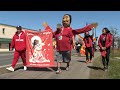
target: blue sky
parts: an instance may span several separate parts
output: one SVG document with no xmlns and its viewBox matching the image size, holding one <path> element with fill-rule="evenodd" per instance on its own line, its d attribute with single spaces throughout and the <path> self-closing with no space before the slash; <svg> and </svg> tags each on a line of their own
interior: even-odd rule
<svg viewBox="0 0 120 90">
<path fill-rule="evenodd" d="M 86 25 L 86 21 L 87 23 L 98 22 L 99 25 L 98 26 L 96 30 L 96 31 L 98 38 L 101 33 L 102 29 L 102 28 L 107 27 L 108 27 L 108 28 L 112 26 L 112 27 L 116 27 L 119 31 L 120 34 L 120 11 L 0 11 L 0 23 L 5 24 L 16 26 L 21 25 L 21 26 L 26 28 L 38 30 L 40 29 L 44 30 L 44 26 L 43 28 L 42 24 L 45 20 L 49 25 L 50 25 L 53 30 L 57 29 L 56 28 L 56 24 L 59 23 L 61 23 L 63 15 L 66 14 L 71 14 L 72 16 L 72 20 L 71 27 L 74 29 L 82 28 Z"/>
</svg>

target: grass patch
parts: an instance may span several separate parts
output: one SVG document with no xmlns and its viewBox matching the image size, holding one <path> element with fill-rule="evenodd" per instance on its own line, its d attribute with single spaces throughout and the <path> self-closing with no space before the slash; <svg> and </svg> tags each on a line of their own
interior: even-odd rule
<svg viewBox="0 0 120 90">
<path fill-rule="evenodd" d="M 111 50 L 110 59 L 109 67 L 110 65 L 109 70 L 108 72 L 104 72 L 102 69 L 103 67 L 102 63 L 101 56 L 100 56 L 94 60 L 93 64 L 94 65 L 89 68 L 91 68 L 90 75 L 90 79 L 120 79 L 120 59 L 116 59 L 115 57 L 120 57 L 120 49 L 118 50 Z"/>
<path fill-rule="evenodd" d="M 110 68 L 108 69 L 110 69 L 108 73 L 108 78 L 111 79 L 120 79 L 120 59 L 116 59 L 115 57 L 120 57 L 120 49 L 118 50 L 111 50 L 110 63 Z"/>
<path fill-rule="evenodd" d="M 120 79 L 120 60 L 113 60 L 115 59 L 111 60 L 110 66 L 109 70 L 110 69 L 108 73 L 108 78 L 111 79 Z"/>
<path fill-rule="evenodd" d="M 111 53 L 110 57 L 112 58 L 116 57 L 120 57 L 120 49 L 116 49 L 112 50 L 111 48 Z"/>
<path fill-rule="evenodd" d="M 93 65 L 89 68 L 91 68 L 90 75 L 90 79 L 106 79 L 107 77 L 107 73 L 103 71 L 103 67 L 101 59 L 101 56 L 100 56 L 94 60 Z"/>
</svg>

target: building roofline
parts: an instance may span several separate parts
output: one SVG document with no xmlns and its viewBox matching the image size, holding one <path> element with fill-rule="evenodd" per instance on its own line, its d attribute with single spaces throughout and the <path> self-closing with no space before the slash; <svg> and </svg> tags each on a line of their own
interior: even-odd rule
<svg viewBox="0 0 120 90">
<path fill-rule="evenodd" d="M 16 26 L 6 24 L 0 23 L 0 25 L 10 26 L 11 27 L 15 27 L 16 29 Z M 22 27 L 24 29 L 36 31 L 38 30 L 30 29 Z"/>
</svg>

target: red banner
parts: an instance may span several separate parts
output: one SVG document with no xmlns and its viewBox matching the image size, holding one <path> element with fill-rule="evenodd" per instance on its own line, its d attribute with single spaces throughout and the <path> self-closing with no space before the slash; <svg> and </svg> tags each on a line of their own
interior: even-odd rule
<svg viewBox="0 0 120 90">
<path fill-rule="evenodd" d="M 26 50 L 26 56 L 27 66 L 30 67 L 54 67 L 54 58 L 53 47 L 52 43 L 53 45 L 52 36 L 52 32 L 46 30 L 42 32 L 31 31 L 29 30 L 25 30 L 26 36 L 27 49 Z"/>
</svg>

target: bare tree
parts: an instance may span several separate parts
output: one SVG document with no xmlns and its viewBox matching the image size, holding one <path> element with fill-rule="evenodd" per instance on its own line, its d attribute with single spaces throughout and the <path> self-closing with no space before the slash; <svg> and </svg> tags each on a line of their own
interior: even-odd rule
<svg viewBox="0 0 120 90">
<path fill-rule="evenodd" d="M 118 36 L 117 38 L 118 50 L 120 47 L 120 36 Z"/>
<path fill-rule="evenodd" d="M 113 39 L 112 46 L 114 50 L 114 48 L 115 44 L 114 46 L 115 38 L 116 37 L 120 34 L 118 34 L 118 29 L 113 27 L 109 27 L 111 28 L 109 29 L 112 35 L 113 35 Z"/>
</svg>

